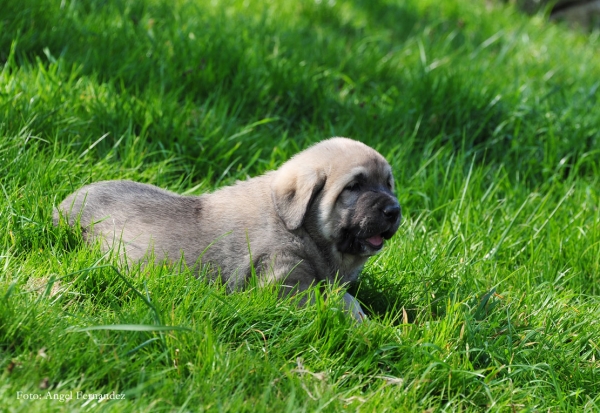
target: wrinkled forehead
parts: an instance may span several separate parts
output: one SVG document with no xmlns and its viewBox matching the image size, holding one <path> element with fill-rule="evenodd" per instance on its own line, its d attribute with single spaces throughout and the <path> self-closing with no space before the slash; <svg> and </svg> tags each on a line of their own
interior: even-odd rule
<svg viewBox="0 0 600 413">
<path fill-rule="evenodd" d="M 391 167 L 384 157 L 374 149 L 360 142 L 344 138 L 331 138 L 315 145 L 295 156 L 295 161 L 307 168 L 324 171 L 327 177 L 326 187 L 336 182 L 343 185 L 361 176 L 369 181 L 384 183 L 391 179 L 393 180 Z"/>
<path fill-rule="evenodd" d="M 383 185 L 387 186 L 388 182 L 393 184 L 392 170 L 388 162 L 377 152 L 369 148 L 370 152 L 366 153 L 363 151 L 356 153 L 349 152 L 340 157 L 340 161 L 330 163 L 330 169 L 327 174 L 328 177 L 326 185 L 335 192 L 341 191 L 347 185 L 352 182 L 357 181 L 374 185 Z"/>
<path fill-rule="evenodd" d="M 345 168 L 342 172 L 344 176 L 339 180 L 349 182 L 354 180 L 358 180 L 373 183 L 387 183 L 389 179 L 393 180 L 391 169 L 387 162 L 376 161 L 376 162 L 365 164 L 349 165 L 349 168 Z"/>
</svg>

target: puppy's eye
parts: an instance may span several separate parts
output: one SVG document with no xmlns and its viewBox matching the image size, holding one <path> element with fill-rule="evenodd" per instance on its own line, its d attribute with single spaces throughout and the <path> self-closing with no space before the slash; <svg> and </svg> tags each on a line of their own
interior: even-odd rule
<svg viewBox="0 0 600 413">
<path fill-rule="evenodd" d="M 349 191 L 354 192 L 360 190 L 360 184 L 356 182 L 355 182 L 348 185 L 344 188 L 345 191 Z"/>
</svg>

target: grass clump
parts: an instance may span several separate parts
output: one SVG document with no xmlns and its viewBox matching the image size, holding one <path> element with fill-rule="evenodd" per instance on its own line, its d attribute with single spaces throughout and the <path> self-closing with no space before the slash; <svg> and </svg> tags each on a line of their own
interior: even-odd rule
<svg viewBox="0 0 600 413">
<path fill-rule="evenodd" d="M 8 411 L 71 411 L 101 409 L 108 411 L 425 411 L 459 410 L 476 411 L 596 411 L 600 406 L 600 290 L 600 176 L 597 33 L 584 36 L 515 12 L 511 7 L 463 1 L 247 1 L 141 0 L 53 2 L 5 0 L 0 19 L 0 227 L 0 389 L 0 404 Z M 354 137 L 378 149 L 392 163 L 405 219 L 396 237 L 365 269 L 360 284 L 352 288 L 371 315 L 372 322 L 356 327 L 346 319 L 332 300 L 301 308 L 265 287 L 227 295 L 219 284 L 195 279 L 187 268 L 157 267 L 122 271 L 113 258 L 83 244 L 80 232 L 51 225 L 52 208 L 77 187 L 103 179 L 134 179 L 189 194 L 198 194 L 274 168 L 309 144 L 333 135 Z M 125 400 L 86 400 L 77 394 L 125 394 Z M 61 403 L 47 395 L 74 395 Z"/>
</svg>

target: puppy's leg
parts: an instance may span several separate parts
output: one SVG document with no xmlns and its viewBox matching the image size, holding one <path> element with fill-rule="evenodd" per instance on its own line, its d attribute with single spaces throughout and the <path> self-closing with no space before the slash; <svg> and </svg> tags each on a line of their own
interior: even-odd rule
<svg viewBox="0 0 600 413">
<path fill-rule="evenodd" d="M 280 293 L 282 296 L 293 295 L 306 290 L 318 283 L 313 274 L 312 268 L 307 264 L 303 262 L 296 264 L 297 261 L 288 262 L 279 257 L 272 261 L 271 271 L 273 275 L 262 280 L 266 282 L 280 281 L 282 286 Z M 344 310 L 348 313 L 359 323 L 368 319 L 358 301 L 348 293 L 344 293 L 343 298 Z M 314 296 L 311 295 L 303 297 L 298 304 L 304 305 L 308 302 L 314 302 Z M 326 295 L 325 291 L 321 285 L 321 292 Z"/>
<path fill-rule="evenodd" d="M 368 320 L 368 319 L 358 301 L 353 296 L 346 292 L 343 297 L 344 302 L 345 310 L 350 313 L 357 322 L 362 322 Z"/>
</svg>

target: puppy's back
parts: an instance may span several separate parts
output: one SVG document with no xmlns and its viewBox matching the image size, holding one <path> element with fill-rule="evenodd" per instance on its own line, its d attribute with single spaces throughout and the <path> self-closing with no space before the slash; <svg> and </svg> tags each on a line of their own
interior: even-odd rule
<svg viewBox="0 0 600 413">
<path fill-rule="evenodd" d="M 197 232 L 196 224 L 201 213 L 201 201 L 199 197 L 184 197 L 154 186 L 130 181 L 101 181 L 83 187 L 67 197 L 54 212 L 53 219 L 55 226 L 59 223 L 61 216 L 72 226 L 78 224 L 84 229 L 84 235 L 89 242 L 98 237 L 102 238 L 106 247 L 111 247 L 121 241 L 125 244 L 128 258 L 139 261 L 154 245 L 159 245 L 161 256 L 163 252 L 173 259 L 180 257 L 183 247 L 189 247 L 190 240 Z M 92 226 L 94 231 L 89 230 Z"/>
</svg>

